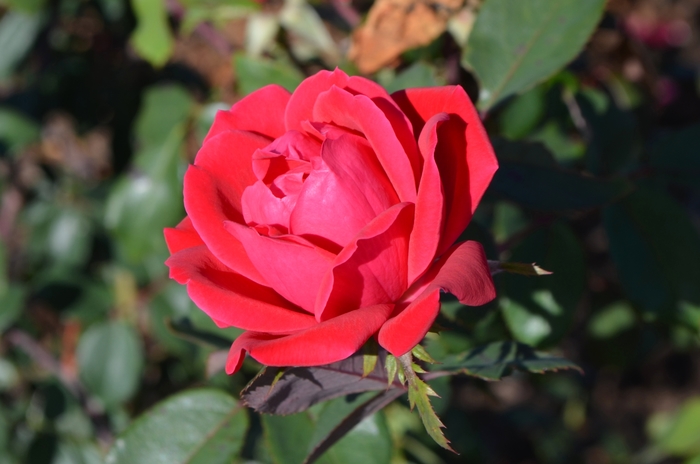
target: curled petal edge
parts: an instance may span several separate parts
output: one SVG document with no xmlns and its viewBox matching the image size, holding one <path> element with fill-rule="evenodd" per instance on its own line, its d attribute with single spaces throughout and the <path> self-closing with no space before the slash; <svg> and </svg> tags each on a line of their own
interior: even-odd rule
<svg viewBox="0 0 700 464">
<path fill-rule="evenodd" d="M 451 293 L 457 297 L 461 303 L 470 306 L 480 306 L 493 300 L 497 296 L 484 250 L 480 243 L 473 241 L 466 241 L 455 245 L 449 250 L 442 257 L 425 276 L 418 281 L 415 286 L 414 297 L 406 304 L 398 307 L 398 312 L 381 327 L 378 336 L 379 344 L 395 356 L 402 356 L 422 340 L 436 318 L 440 308 L 439 294 L 441 290 Z"/>
</svg>

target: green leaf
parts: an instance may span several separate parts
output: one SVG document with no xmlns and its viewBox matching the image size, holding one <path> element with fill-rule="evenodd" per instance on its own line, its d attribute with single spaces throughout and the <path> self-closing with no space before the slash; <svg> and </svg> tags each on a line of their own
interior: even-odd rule
<svg viewBox="0 0 700 464">
<path fill-rule="evenodd" d="M 308 448 L 309 452 L 304 463 L 311 463 L 320 457 L 320 462 L 343 463 L 370 462 L 379 464 L 390 463 L 392 454 L 392 443 L 383 414 L 378 411 L 405 392 L 401 390 L 389 390 L 381 393 L 369 392 L 359 395 L 351 395 L 325 402 L 316 420 L 314 432 Z"/>
<path fill-rule="evenodd" d="M 595 338 L 610 338 L 634 326 L 636 321 L 634 310 L 627 302 L 621 301 L 607 306 L 594 314 L 590 319 L 588 325 L 588 330 Z"/>
<path fill-rule="evenodd" d="M 601 112 L 596 107 L 596 103 L 585 97 L 576 97 L 577 101 L 591 133 L 586 155 L 586 169 L 596 175 L 610 175 L 620 172 L 627 172 L 636 165 L 642 151 L 643 137 L 642 129 L 639 127 L 638 118 L 634 111 L 622 109 L 612 102 Z"/>
<path fill-rule="evenodd" d="M 388 69 L 382 70 L 378 76 L 380 84 L 390 93 L 407 88 L 424 87 L 431 87 L 445 85 L 445 80 L 438 76 L 438 71 L 434 66 L 422 61 L 417 61 L 404 70 L 397 74 Z"/>
<path fill-rule="evenodd" d="M 688 457 L 700 454 L 700 437 L 697 432 L 700 428 L 700 398 L 695 397 L 687 401 L 676 411 L 670 415 L 661 413 L 651 417 L 647 425 L 653 442 L 662 450 L 670 455 Z"/>
<path fill-rule="evenodd" d="M 12 10 L 17 10 L 22 11 L 28 13 L 36 13 L 40 11 L 44 6 L 47 0 L 0 0 L 0 5 L 5 6 Z"/>
<path fill-rule="evenodd" d="M 489 261 L 489 265 L 492 270 L 492 274 L 496 270 L 524 276 L 538 276 L 551 275 L 552 273 L 536 265 L 536 263 L 523 263 L 507 262 Z"/>
<path fill-rule="evenodd" d="M 497 139 L 493 144 L 499 159 L 499 168 L 489 188 L 489 192 L 509 200 L 517 204 L 539 211 L 570 211 L 591 209 L 602 206 L 613 201 L 631 190 L 631 184 L 624 179 L 606 180 L 582 175 L 574 171 L 563 169 L 558 166 L 546 148 L 538 143 L 511 142 Z"/>
<path fill-rule="evenodd" d="M 499 115 L 500 130 L 501 134 L 505 137 L 512 140 L 517 140 L 525 137 L 531 133 L 539 123 L 544 115 L 545 111 L 545 96 L 546 90 L 544 86 L 538 86 L 515 98 L 506 107 Z"/>
<path fill-rule="evenodd" d="M 686 211 L 674 200 L 664 193 L 648 188 L 641 188 L 622 201 L 606 208 L 603 213 L 603 220 L 610 244 L 610 254 L 618 270 L 621 283 L 629 298 L 648 311 L 663 316 L 671 316 L 675 310 L 675 303 L 681 300 L 696 304 L 700 302 L 700 248 L 700 238 Z"/>
<path fill-rule="evenodd" d="M 534 373 L 541 373 L 568 369 L 581 370 L 577 365 L 567 359 L 536 351 L 529 346 L 518 342 L 507 341 L 493 343 L 470 350 L 460 355 L 453 356 L 447 359 L 439 366 L 440 370 L 462 373 L 487 380 L 499 380 L 517 370 Z"/>
<path fill-rule="evenodd" d="M 77 349 L 77 357 L 80 368 L 80 377 L 87 388 L 102 400 L 107 407 L 115 406 L 129 399 L 136 391 L 139 385 L 141 373 L 143 366 L 143 353 L 140 340 L 134 330 L 129 326 L 120 322 L 107 322 L 91 326 L 81 337 Z"/>
<path fill-rule="evenodd" d="M 148 89 L 144 97 L 144 103 L 136 121 L 136 134 L 138 150 L 134 162 L 139 171 L 117 181 L 112 188 L 105 207 L 104 224 L 116 239 L 117 253 L 122 260 L 133 266 L 145 266 L 151 276 L 162 274 L 165 270 L 162 263 L 168 254 L 162 236 L 162 228 L 176 225 L 184 215 L 182 203 L 182 182 L 179 172 L 186 162 L 181 158 L 186 125 L 192 112 L 193 99 L 183 88 L 174 86 L 157 86 Z"/>
<path fill-rule="evenodd" d="M 700 189 L 700 159 L 697 155 L 697 147 L 700 143 L 700 124 L 695 124 L 679 130 L 665 133 L 658 137 L 652 146 L 649 158 L 651 167 L 663 173 L 676 183 Z"/>
<path fill-rule="evenodd" d="M 8 328 L 22 315 L 25 299 L 27 293 L 26 289 L 23 285 L 13 284 L 4 291 L 0 296 L 0 334 Z"/>
<path fill-rule="evenodd" d="M 552 274 L 536 278 L 507 273 L 500 276 L 501 287 L 500 302 L 503 317 L 510 331 L 517 340 L 532 345 L 552 345 L 558 342 L 571 325 L 575 311 L 586 286 L 585 254 L 578 239 L 569 226 L 562 222 L 557 222 L 548 228 L 534 232 L 512 249 L 511 257 L 514 261 L 531 262 L 537 259 L 541 261 L 544 268 Z"/>
<path fill-rule="evenodd" d="M 261 415 L 263 428 L 265 432 L 265 439 L 270 453 L 275 464 L 302 464 L 307 456 L 307 448 L 314 434 L 314 423 L 308 411 L 286 416 L 272 415 Z"/>
<path fill-rule="evenodd" d="M 15 153 L 31 143 L 38 141 L 40 134 L 40 129 L 38 124 L 20 113 L 8 108 L 0 108 L 0 140 L 6 144 L 10 152 Z"/>
<path fill-rule="evenodd" d="M 248 419 L 245 409 L 240 407 L 235 399 L 222 391 L 211 389 L 194 389 L 175 395 L 158 404 L 140 417 L 116 440 L 105 461 L 108 464 L 131 464 L 138 463 L 161 464 L 226 464 L 235 461 L 242 446 L 248 425 Z"/>
<path fill-rule="evenodd" d="M 594 30 L 603 12 L 605 0 L 557 0 L 486 0 L 480 10 L 464 51 L 462 63 L 475 72 L 481 85 L 479 107 L 486 111 L 507 96 L 523 91 L 556 72 L 576 56 Z"/>
<path fill-rule="evenodd" d="M 234 61 L 238 83 L 238 89 L 241 94 L 246 95 L 267 85 L 272 84 L 277 84 L 292 92 L 301 82 L 304 78 L 304 75 L 292 65 L 280 60 L 275 61 L 268 59 L 251 57 L 241 53 L 234 56 Z"/>
<path fill-rule="evenodd" d="M 404 390 L 378 393 L 373 392 L 337 398 L 323 404 L 317 414 L 304 412 L 286 416 L 272 415 L 262 415 L 262 422 L 266 442 L 273 461 L 277 464 L 309 464 L 313 462 L 324 464 L 352 464 L 360 462 L 370 462 L 379 464 L 390 463 L 392 451 L 391 439 L 383 415 L 376 412 L 404 392 Z"/>
<path fill-rule="evenodd" d="M 174 40 L 171 33 L 164 0 L 130 0 L 137 22 L 136 28 L 132 33 L 130 41 L 137 53 L 154 66 L 159 67 L 164 65 L 171 56 L 174 45 Z"/>
<path fill-rule="evenodd" d="M 0 81 L 8 78 L 15 68 L 18 63 L 22 60 L 33 44 L 36 37 L 40 29 L 42 21 L 42 15 L 39 13 L 28 13 L 20 11 L 9 11 L 3 15 L 0 21 L 0 51 Z"/>
<path fill-rule="evenodd" d="M 412 353 L 408 353 L 398 358 L 400 365 L 400 370 L 405 376 L 408 383 L 408 396 L 411 409 L 417 407 L 420 416 L 425 429 L 431 438 L 441 447 L 448 450 L 453 451 L 442 431 L 444 425 L 440 420 L 434 410 L 430 402 L 429 396 L 437 396 L 430 386 L 418 377 L 412 366 Z"/>
</svg>

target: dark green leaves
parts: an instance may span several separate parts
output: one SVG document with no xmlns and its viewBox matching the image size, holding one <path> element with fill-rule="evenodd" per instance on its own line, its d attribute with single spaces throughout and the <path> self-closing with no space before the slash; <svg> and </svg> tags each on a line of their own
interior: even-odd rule
<svg viewBox="0 0 700 464">
<path fill-rule="evenodd" d="M 565 211 L 589 209 L 602 206 L 618 198 L 630 190 L 630 183 L 625 180 L 605 180 L 581 175 L 577 172 L 564 169 L 558 166 L 545 147 L 539 144 L 494 140 L 494 146 L 499 158 L 499 168 L 490 186 L 489 191 L 526 207 L 541 211 Z"/>
<path fill-rule="evenodd" d="M 605 0 L 516 0 L 486 0 L 481 8 L 463 55 L 463 64 L 475 72 L 481 84 L 479 105 L 482 110 L 487 110 L 509 95 L 523 91 L 557 71 L 575 57 L 593 31 L 603 12 Z"/>
<path fill-rule="evenodd" d="M 528 262 L 538 259 L 551 274 L 539 277 L 527 277 L 505 273 L 499 277 L 501 284 L 501 294 L 500 303 L 504 319 L 513 336 L 519 341 L 532 345 L 555 344 L 569 329 L 574 312 L 585 289 L 586 279 L 584 252 L 577 238 L 568 225 L 563 222 L 557 222 L 548 228 L 539 230 L 531 234 L 513 249 L 511 258 L 515 261 Z"/>
<path fill-rule="evenodd" d="M 437 367 L 441 370 L 453 371 L 457 370 L 466 374 L 488 380 L 499 380 L 516 370 L 534 373 L 541 373 L 568 369 L 581 370 L 577 365 L 567 359 L 536 351 L 524 344 L 510 341 L 506 342 L 497 342 L 470 350 L 463 354 L 447 360 L 441 365 Z"/>
<path fill-rule="evenodd" d="M 227 464 L 235 460 L 242 446 L 248 423 L 247 414 L 230 395 L 220 391 L 211 389 L 200 389 L 189 391 L 173 396 L 158 404 L 135 421 L 115 442 L 106 459 L 107 464 L 131 464 L 138 463 L 161 464 Z"/>
<path fill-rule="evenodd" d="M 620 280 L 629 298 L 647 310 L 659 314 L 679 300 L 683 300 L 697 304 L 700 300 L 700 237 L 685 211 L 672 199 L 664 193 L 647 188 L 642 188 L 624 200 L 604 210 L 604 222 L 610 245 L 610 253 L 618 269 Z"/>
</svg>

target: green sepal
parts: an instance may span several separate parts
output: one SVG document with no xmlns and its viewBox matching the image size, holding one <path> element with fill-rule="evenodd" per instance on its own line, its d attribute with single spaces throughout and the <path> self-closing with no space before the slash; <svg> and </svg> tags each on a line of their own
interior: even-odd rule
<svg viewBox="0 0 700 464">
<path fill-rule="evenodd" d="M 378 360 L 378 344 L 374 338 L 370 338 L 364 346 L 363 349 L 363 377 L 366 377 L 372 373 L 376 367 Z"/>
<path fill-rule="evenodd" d="M 432 358 L 422 345 L 418 344 L 411 351 L 413 356 L 418 359 L 427 363 L 434 364 L 439 363 L 434 359 Z"/>
<path fill-rule="evenodd" d="M 387 354 L 385 362 L 385 368 L 387 372 L 388 381 L 387 388 L 391 387 L 397 374 L 398 368 L 398 363 L 396 358 L 392 354 Z"/>
</svg>

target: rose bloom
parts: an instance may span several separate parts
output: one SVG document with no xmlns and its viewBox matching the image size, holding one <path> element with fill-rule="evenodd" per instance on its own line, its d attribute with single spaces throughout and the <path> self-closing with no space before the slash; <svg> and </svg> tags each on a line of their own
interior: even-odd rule
<svg viewBox="0 0 700 464">
<path fill-rule="evenodd" d="M 440 310 L 440 290 L 450 292 L 466 305 L 483 305 L 496 297 L 483 246 L 472 241 L 453 244 L 468 224 L 498 165 L 480 118 L 462 87 L 454 86 L 403 90 L 390 95 L 375 82 L 336 71 L 323 71 L 303 81 L 292 94 L 277 85 L 266 86 L 236 103 L 229 111 L 220 111 L 184 179 L 184 201 L 187 217 L 174 228 L 164 230 L 171 256 L 167 261 L 172 279 L 187 286 L 189 297 L 221 327 L 235 326 L 246 331 L 233 342 L 225 367 L 229 375 L 239 370 L 246 352 L 265 366 L 313 366 L 335 362 L 351 356 L 372 336 L 395 357 L 405 354 L 423 339 Z"/>
</svg>

